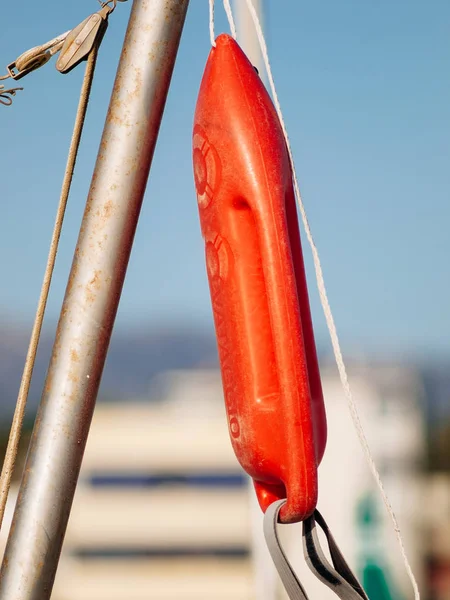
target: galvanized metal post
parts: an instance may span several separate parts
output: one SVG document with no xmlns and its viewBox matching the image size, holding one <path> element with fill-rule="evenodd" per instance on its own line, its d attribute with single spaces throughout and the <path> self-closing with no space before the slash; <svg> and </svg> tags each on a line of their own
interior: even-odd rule
<svg viewBox="0 0 450 600">
<path fill-rule="evenodd" d="M 35 426 L 12 525 L 0 574 L 0 600 L 49 600 L 51 593 L 102 373 L 136 227 L 189 0 L 134 0 L 129 23 L 71 271 L 45 386 Z"/>
<path fill-rule="evenodd" d="M 250 11 L 245 0 L 234 0 L 234 9 L 236 16 L 236 21 L 239 37 L 239 42 L 253 65 L 257 68 L 262 79 L 265 81 L 266 77 L 264 65 L 258 39 Z M 252 3 L 261 24 L 262 26 L 264 21 L 263 0 L 252 0 Z"/>
</svg>

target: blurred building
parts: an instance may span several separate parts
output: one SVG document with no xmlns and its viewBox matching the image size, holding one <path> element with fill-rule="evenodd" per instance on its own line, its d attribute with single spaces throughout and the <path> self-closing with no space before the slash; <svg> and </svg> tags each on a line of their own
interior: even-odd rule
<svg viewBox="0 0 450 600">
<path fill-rule="evenodd" d="M 450 600 L 450 474 L 434 474 L 427 479 L 427 492 L 423 506 L 424 510 L 422 517 L 423 526 L 427 533 L 422 542 L 425 555 L 425 565 L 431 600 Z"/>
<path fill-rule="evenodd" d="M 212 370 L 165 373 L 155 381 L 152 392 L 160 401 L 97 405 L 52 598 L 56 600 L 137 600 L 152 598 L 159 600 L 186 599 L 281 600 L 284 596 L 262 538 L 262 515 L 247 480 L 236 461 L 229 442 L 219 372 Z M 392 531 L 369 472 L 352 425 L 335 368 L 322 368 L 329 427 L 328 449 L 320 469 L 320 496 L 318 505 L 350 564 L 368 589 L 371 600 L 401 599 L 411 596 Z M 422 465 L 425 446 L 422 384 L 416 372 L 402 367 L 355 367 L 351 371 L 351 382 L 367 436 L 396 513 L 413 567 L 424 585 L 423 570 L 428 555 L 424 541 L 430 526 L 422 517 Z M 301 526 L 282 527 L 284 545 L 311 598 L 335 598 L 307 571 L 302 554 Z M 441 506 L 450 506 L 450 497 L 441 492 Z M 435 595 L 432 600 L 448 600 L 449 596 Z"/>
<path fill-rule="evenodd" d="M 161 401 L 153 403 L 99 404 L 95 415 L 83 465 L 83 470 L 64 546 L 64 554 L 53 594 L 55 600 L 140 600 L 151 598 L 163 600 L 181 599 L 200 600 L 208 598 L 246 600 L 252 597 L 248 495 L 246 480 L 236 463 L 229 443 L 219 378 L 215 372 L 188 371 L 184 373 L 173 372 L 159 378 L 154 387 L 161 394 Z"/>
</svg>

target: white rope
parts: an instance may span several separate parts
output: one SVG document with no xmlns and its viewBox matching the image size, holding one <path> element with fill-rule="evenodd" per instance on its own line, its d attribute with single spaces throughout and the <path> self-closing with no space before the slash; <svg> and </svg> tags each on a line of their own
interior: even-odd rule
<svg viewBox="0 0 450 600">
<path fill-rule="evenodd" d="M 312 252 L 319 294 L 331 340 L 334 353 L 341 381 L 353 423 L 371 472 L 379 489 L 381 496 L 391 520 L 400 549 L 406 571 L 413 587 L 415 600 L 420 600 L 420 594 L 417 583 L 408 559 L 397 520 L 385 490 L 371 453 L 351 390 L 334 320 L 328 299 L 319 256 L 311 231 L 299 187 L 289 140 L 274 82 L 269 59 L 267 47 L 262 29 L 255 9 L 251 0 L 245 0 L 253 20 L 266 69 L 269 83 L 275 106 L 285 138 L 292 167 L 294 186 L 298 204 L 307 238 Z"/>
<path fill-rule="evenodd" d="M 226 13 L 230 28 L 232 37 L 236 40 L 237 38 L 237 32 L 235 23 L 232 10 L 230 3 L 230 0 L 223 0 L 224 8 Z"/>
<path fill-rule="evenodd" d="M 209 26 L 210 36 L 211 46 L 216 47 L 215 37 L 215 33 L 214 12 L 214 0 L 209 0 Z"/>
</svg>

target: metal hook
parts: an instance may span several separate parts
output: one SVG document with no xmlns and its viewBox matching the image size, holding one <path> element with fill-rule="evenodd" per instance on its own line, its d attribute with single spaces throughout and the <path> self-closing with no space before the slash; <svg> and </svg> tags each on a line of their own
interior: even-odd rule
<svg viewBox="0 0 450 600">
<path fill-rule="evenodd" d="M 20 87 L 14 88 L 13 88 L 6 90 L 5 90 L 3 85 L 0 85 L 0 104 L 7 106 L 11 105 L 13 101 L 12 97 L 15 96 L 17 91 L 22 90 L 24 89 Z"/>
<path fill-rule="evenodd" d="M 128 0 L 108 0 L 104 1 L 100 0 L 96 0 L 101 4 L 102 9 L 108 7 L 109 11 L 107 12 L 112 13 L 115 9 L 116 7 L 118 2 L 125 2 Z M 110 6 L 112 3 L 112 7 Z"/>
</svg>

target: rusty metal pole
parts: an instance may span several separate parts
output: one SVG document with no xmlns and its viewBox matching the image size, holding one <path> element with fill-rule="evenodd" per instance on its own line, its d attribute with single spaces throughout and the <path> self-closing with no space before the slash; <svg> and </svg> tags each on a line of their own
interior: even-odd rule
<svg viewBox="0 0 450 600">
<path fill-rule="evenodd" d="M 34 430 L 0 575 L 0 600 L 46 600 L 50 598 L 95 403 L 135 232 L 189 0 L 134 0 L 126 36 L 116 78 L 61 314 L 46 382 Z"/>
</svg>

